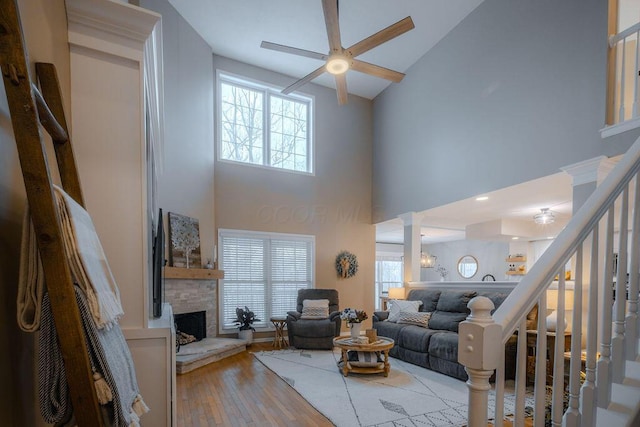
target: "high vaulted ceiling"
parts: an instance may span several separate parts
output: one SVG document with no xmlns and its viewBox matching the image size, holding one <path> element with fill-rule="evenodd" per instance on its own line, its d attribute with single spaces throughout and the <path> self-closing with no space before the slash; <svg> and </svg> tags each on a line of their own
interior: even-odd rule
<svg viewBox="0 0 640 427">
<path fill-rule="evenodd" d="M 292 76 L 292 83 L 322 65 L 322 61 L 261 49 L 260 45 L 263 40 L 327 54 L 329 50 L 321 0 L 168 0 L 212 48 L 213 53 L 253 65 Z M 339 22 L 343 47 L 347 47 L 410 15 L 416 28 L 362 55 L 358 59 L 398 71 L 404 72 L 430 49 L 482 2 L 482 0 L 453 1 L 449 0 L 342 0 L 339 4 Z M 347 73 L 347 85 L 349 93 L 372 99 L 391 83 L 386 80 L 369 76 L 352 70 Z M 335 88 L 333 76 L 325 74 L 312 81 L 325 86 Z"/>
<path fill-rule="evenodd" d="M 212 53 L 291 76 L 291 83 L 321 66 L 321 61 L 260 48 L 261 41 L 266 41 L 327 54 L 329 49 L 321 0 L 169 0 L 174 7 L 211 47 Z M 464 239 L 469 226 L 497 221 L 501 221 L 510 226 L 520 223 L 521 236 L 529 240 L 541 239 L 558 234 L 571 216 L 572 197 L 571 179 L 565 174 L 558 174 L 490 193 L 488 202 L 478 202 L 471 198 L 418 213 L 422 218 L 423 243 Z M 339 4 L 339 23 L 343 47 L 347 47 L 410 15 L 416 25 L 414 29 L 361 55 L 359 59 L 404 73 L 480 4 L 484 0 L 342 0 Z M 392 83 L 351 70 L 347 74 L 347 85 L 349 93 L 372 99 Z M 377 241 L 401 243 L 403 239 L 403 224 L 399 218 L 377 225 Z M 533 223 L 532 216 L 545 206 L 557 213 L 555 225 L 542 227 Z M 333 76 L 325 73 L 312 82 L 335 89 Z M 510 239 L 512 235 L 504 234 L 486 238 L 502 240 Z"/>
</svg>

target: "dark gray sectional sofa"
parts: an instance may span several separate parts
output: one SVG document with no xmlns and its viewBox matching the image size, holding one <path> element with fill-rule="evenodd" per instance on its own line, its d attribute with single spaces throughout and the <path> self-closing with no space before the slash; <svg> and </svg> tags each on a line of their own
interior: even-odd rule
<svg viewBox="0 0 640 427">
<path fill-rule="evenodd" d="M 423 301 L 418 311 L 427 312 L 432 312 L 427 328 L 419 326 L 401 323 L 387 322 L 389 312 L 375 312 L 373 318 L 373 328 L 377 330 L 378 335 L 394 339 L 396 345 L 389 351 L 390 356 L 463 380 L 467 380 L 467 373 L 457 360 L 458 350 L 458 326 L 469 314 L 467 303 L 476 296 L 484 296 L 492 300 L 496 308 L 503 302 L 508 294 L 497 292 L 489 292 L 425 289 L 412 289 L 406 299 Z M 515 371 L 515 345 L 510 342 L 507 346 L 505 357 L 506 365 L 506 378 L 512 378 Z"/>
</svg>

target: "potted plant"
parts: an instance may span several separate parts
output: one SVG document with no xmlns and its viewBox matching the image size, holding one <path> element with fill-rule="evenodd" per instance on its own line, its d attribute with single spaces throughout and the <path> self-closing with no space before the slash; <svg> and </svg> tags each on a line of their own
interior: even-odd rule
<svg viewBox="0 0 640 427">
<path fill-rule="evenodd" d="M 256 321 L 260 321 L 260 319 L 256 318 L 254 312 L 250 310 L 246 305 L 244 309 L 240 307 L 236 308 L 236 318 L 234 322 L 237 325 L 239 325 L 239 329 L 238 338 L 248 342 L 246 344 L 251 344 L 253 340 L 253 333 L 255 330 L 252 325 Z"/>
<path fill-rule="evenodd" d="M 362 323 L 364 320 L 368 319 L 367 313 L 363 310 L 359 310 L 351 308 L 347 308 L 342 311 L 340 315 L 341 319 L 347 321 L 347 326 L 351 328 L 351 334 L 352 338 L 357 339 L 360 334 Z"/>
</svg>

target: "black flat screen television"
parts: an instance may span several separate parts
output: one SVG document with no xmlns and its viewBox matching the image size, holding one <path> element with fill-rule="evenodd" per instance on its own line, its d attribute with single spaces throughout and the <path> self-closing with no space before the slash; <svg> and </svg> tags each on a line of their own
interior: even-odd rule
<svg viewBox="0 0 640 427">
<path fill-rule="evenodd" d="M 165 264 L 164 237 L 163 214 L 162 209 L 159 209 L 159 212 L 157 220 L 157 228 L 154 239 L 153 246 L 153 293 L 152 298 L 153 304 L 153 316 L 157 318 L 161 317 L 163 312 L 164 292 L 164 285 L 163 268 Z"/>
</svg>

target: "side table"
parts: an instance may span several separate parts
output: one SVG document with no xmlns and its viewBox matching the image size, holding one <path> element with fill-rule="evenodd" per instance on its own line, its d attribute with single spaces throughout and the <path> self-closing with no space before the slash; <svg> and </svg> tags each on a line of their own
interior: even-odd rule
<svg viewBox="0 0 640 427">
<path fill-rule="evenodd" d="M 286 325 L 286 317 L 282 316 L 274 316 L 269 319 L 275 327 L 275 334 L 273 342 L 273 348 L 282 348 L 289 347 L 285 337 L 284 333 L 284 329 Z"/>
</svg>

